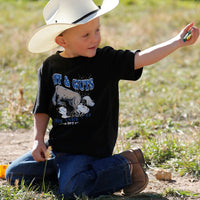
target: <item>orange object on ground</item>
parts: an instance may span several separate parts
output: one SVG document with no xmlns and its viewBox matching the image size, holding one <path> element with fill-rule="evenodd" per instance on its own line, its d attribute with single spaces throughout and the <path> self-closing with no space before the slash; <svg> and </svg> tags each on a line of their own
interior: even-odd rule
<svg viewBox="0 0 200 200">
<path fill-rule="evenodd" d="M 9 165 L 0 165 L 0 177 L 1 179 L 5 179 L 5 173 L 8 166 Z"/>
</svg>

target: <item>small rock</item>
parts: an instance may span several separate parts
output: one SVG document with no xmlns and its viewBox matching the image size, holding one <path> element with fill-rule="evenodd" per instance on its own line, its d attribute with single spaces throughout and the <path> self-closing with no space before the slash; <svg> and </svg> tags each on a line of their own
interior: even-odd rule
<svg viewBox="0 0 200 200">
<path fill-rule="evenodd" d="M 172 180 L 172 173 L 166 170 L 162 169 L 161 169 L 157 171 L 155 175 L 156 179 L 159 180 L 169 181 Z"/>
</svg>

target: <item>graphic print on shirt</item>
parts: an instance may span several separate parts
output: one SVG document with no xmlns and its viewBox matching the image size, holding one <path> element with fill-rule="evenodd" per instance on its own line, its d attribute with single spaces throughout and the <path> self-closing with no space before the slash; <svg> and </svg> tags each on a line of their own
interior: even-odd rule
<svg viewBox="0 0 200 200">
<path fill-rule="evenodd" d="M 73 79 L 72 84 L 70 84 L 70 82 L 67 76 L 64 76 L 64 86 L 61 86 L 61 82 L 62 76 L 61 74 L 54 74 L 53 77 L 54 85 L 56 85 L 54 94 L 52 100 L 53 105 L 57 108 L 57 111 L 60 115 L 60 119 L 55 119 L 55 123 L 61 124 L 70 125 L 78 124 L 80 119 L 81 118 L 86 117 L 90 117 L 90 107 L 93 107 L 95 104 L 93 100 L 88 96 L 87 95 L 82 97 L 79 93 L 79 91 L 90 91 L 94 89 L 94 86 L 93 79 L 87 79 L 81 80 Z M 77 90 L 75 91 L 71 90 L 71 85 L 74 90 Z"/>
</svg>

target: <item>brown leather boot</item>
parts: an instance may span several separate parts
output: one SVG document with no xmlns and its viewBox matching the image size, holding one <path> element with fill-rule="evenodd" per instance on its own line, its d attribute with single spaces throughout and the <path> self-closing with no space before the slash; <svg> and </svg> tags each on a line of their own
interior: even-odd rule
<svg viewBox="0 0 200 200">
<path fill-rule="evenodd" d="M 126 158 L 130 166 L 130 172 L 132 179 L 132 184 L 128 186 L 123 189 L 124 194 L 129 196 L 133 196 L 139 193 L 146 188 L 146 187 L 148 183 L 148 177 L 144 170 L 142 166 L 144 165 L 144 158 L 141 150 L 130 150 L 128 151 L 123 152 L 119 155 L 121 155 L 125 158 Z"/>
<path fill-rule="evenodd" d="M 146 166 L 144 157 L 141 149 L 137 148 L 139 149 L 134 149 L 128 150 L 131 152 L 135 154 L 139 163 L 140 163 L 143 169 L 144 169 L 145 165 Z"/>
</svg>

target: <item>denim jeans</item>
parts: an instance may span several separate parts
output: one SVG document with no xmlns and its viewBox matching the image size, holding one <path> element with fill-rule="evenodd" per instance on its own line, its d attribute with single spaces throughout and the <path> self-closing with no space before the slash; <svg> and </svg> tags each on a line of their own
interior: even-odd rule
<svg viewBox="0 0 200 200">
<path fill-rule="evenodd" d="M 58 181 L 59 187 L 59 193 L 64 195 L 66 197 L 73 197 L 74 195 L 79 196 L 84 194 L 90 197 L 95 197 L 100 195 L 104 195 L 111 194 L 123 188 L 128 185 L 132 184 L 132 180 L 130 174 L 129 165 L 126 159 L 119 154 L 104 158 L 100 159 L 98 158 L 85 155 L 75 155 L 64 153 L 58 153 L 54 152 L 52 158 L 47 161 L 46 174 L 45 176 L 47 180 L 52 181 Z M 13 185 L 17 178 L 20 182 L 22 179 L 28 184 L 34 180 L 36 182 L 42 181 L 44 172 L 45 162 L 36 162 L 33 158 L 31 152 L 29 152 L 16 160 L 7 168 L 6 173 L 6 179 Z"/>
</svg>

